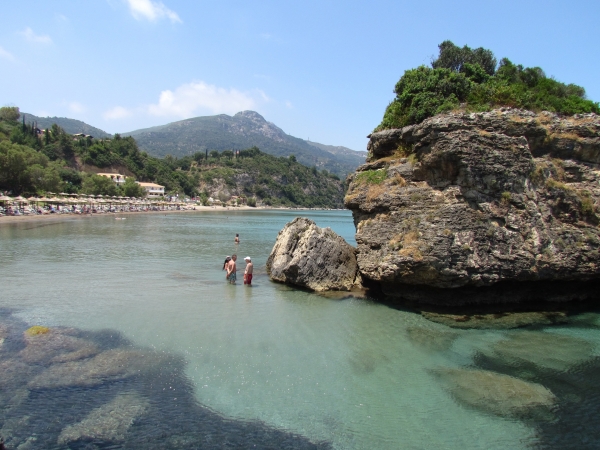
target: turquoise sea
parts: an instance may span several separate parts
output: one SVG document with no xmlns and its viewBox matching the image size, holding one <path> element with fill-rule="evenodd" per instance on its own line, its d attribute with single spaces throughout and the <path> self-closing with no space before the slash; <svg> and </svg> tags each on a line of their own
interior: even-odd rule
<svg viewBox="0 0 600 450">
<path fill-rule="evenodd" d="M 515 330 L 457 330 L 427 320 L 417 313 L 384 305 L 368 298 L 331 298 L 269 282 L 264 265 L 280 229 L 298 215 L 311 218 L 321 227 L 330 227 L 354 246 L 354 226 L 349 211 L 272 211 L 217 211 L 177 214 L 128 215 L 124 221 L 110 216 L 0 225 L 0 433 L 10 448 L 323 448 L 346 449 L 457 449 L 600 448 L 600 316 L 594 312 L 573 317 L 566 325 Z M 238 285 L 227 285 L 222 268 L 224 257 L 238 254 Z M 243 256 L 251 256 L 256 267 L 253 287 L 242 286 Z M 24 331 L 35 324 L 51 328 L 49 335 L 25 338 Z M 103 355 L 118 355 L 113 369 L 99 364 Z M 107 403 L 122 414 L 121 422 L 107 419 Z M 240 245 L 233 244 L 235 233 L 240 233 Z M 35 344 L 53 335 L 53 342 Z"/>
</svg>

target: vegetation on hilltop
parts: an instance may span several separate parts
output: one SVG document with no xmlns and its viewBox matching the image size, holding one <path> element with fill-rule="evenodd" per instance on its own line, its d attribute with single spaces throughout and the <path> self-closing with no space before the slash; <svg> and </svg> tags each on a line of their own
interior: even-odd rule
<svg viewBox="0 0 600 450">
<path fill-rule="evenodd" d="M 57 125 L 69 134 L 75 134 L 82 133 L 87 135 L 91 135 L 95 138 L 111 138 L 112 135 L 100 129 L 90 125 L 82 121 L 74 119 L 62 117 L 41 117 L 28 113 L 22 113 L 22 116 L 25 116 L 25 121 L 36 126 L 41 129 L 51 128 L 53 124 Z"/>
<path fill-rule="evenodd" d="M 18 108 L 0 108 L 0 189 L 26 195 L 56 192 L 135 196 L 142 196 L 141 188 L 133 180 L 156 182 L 164 186 L 167 193 L 206 197 L 210 195 L 217 197 L 244 196 L 252 203 L 261 202 L 268 205 L 316 207 L 342 207 L 343 185 L 336 175 L 301 165 L 294 157 L 275 157 L 264 153 L 255 147 L 235 153 L 231 150 L 203 152 L 181 158 L 168 155 L 164 158 L 155 158 L 140 150 L 134 138 L 116 135 L 111 139 L 76 138 L 55 124 L 41 135 L 30 123 L 18 123 L 19 113 Z M 117 187 L 111 179 L 82 171 L 90 166 L 94 169 L 109 169 L 130 175 L 124 186 Z"/>
<path fill-rule="evenodd" d="M 507 58 L 500 59 L 499 65 L 492 51 L 482 48 L 472 49 L 465 45 L 462 49 L 449 41 L 445 41 L 439 45 L 439 56 L 431 62 L 432 67 L 422 66 L 406 71 L 395 86 L 396 98 L 388 105 L 381 123 L 375 130 L 397 128 L 418 123 L 437 114 L 461 108 L 467 111 L 485 111 L 504 106 L 540 111 L 544 110 L 569 115 L 580 113 L 600 113 L 600 104 L 586 98 L 584 88 L 573 84 L 565 84 L 547 76 L 540 67 L 527 68 L 513 63 Z"/>
</svg>

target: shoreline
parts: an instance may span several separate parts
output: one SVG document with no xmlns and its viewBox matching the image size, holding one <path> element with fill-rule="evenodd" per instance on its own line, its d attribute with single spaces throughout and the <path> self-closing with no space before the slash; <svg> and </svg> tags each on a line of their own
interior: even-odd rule
<svg viewBox="0 0 600 450">
<path fill-rule="evenodd" d="M 175 210 L 147 211 L 132 211 L 113 213 L 74 214 L 61 214 L 57 213 L 53 214 L 35 215 L 7 216 L 0 216 L 0 228 L 4 225 L 23 223 L 28 223 L 42 220 L 43 221 L 80 220 L 89 219 L 97 217 L 116 217 L 135 215 L 162 214 L 181 214 L 212 211 L 213 212 L 258 211 L 279 210 L 294 211 L 292 210 L 303 211 L 327 211 L 332 209 L 308 208 L 270 207 L 257 207 L 243 206 L 224 208 L 225 207 L 201 206 L 196 206 L 195 209 Z"/>
</svg>

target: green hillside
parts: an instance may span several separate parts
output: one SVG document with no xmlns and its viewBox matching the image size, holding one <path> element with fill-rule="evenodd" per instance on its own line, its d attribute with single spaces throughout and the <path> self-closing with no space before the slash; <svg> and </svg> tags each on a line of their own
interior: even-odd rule
<svg viewBox="0 0 600 450">
<path fill-rule="evenodd" d="M 304 141 L 312 146 L 316 147 L 331 154 L 335 155 L 336 159 L 341 162 L 355 167 L 365 163 L 368 152 L 364 151 L 356 151 L 343 146 L 337 146 L 321 144 L 316 142 L 310 141 Z"/>
<path fill-rule="evenodd" d="M 142 192 L 134 180 L 154 182 L 163 185 L 168 194 L 184 194 L 189 196 L 214 197 L 225 201 L 234 195 L 245 197 L 255 204 L 334 208 L 342 207 L 344 185 L 336 175 L 304 166 L 296 161 L 295 157 L 276 157 L 263 153 L 257 148 L 244 149 L 235 154 L 231 151 L 219 152 L 215 150 L 181 158 L 171 156 L 156 158 L 139 149 L 134 138 L 116 135 L 111 139 L 74 138 L 55 124 L 44 135 L 38 135 L 34 127 L 25 121 L 17 122 L 14 118 L 4 119 L 0 110 L 0 190 L 9 191 L 16 195 L 27 195 L 57 192 L 111 195 L 141 196 Z M 117 187 L 110 179 L 94 175 L 99 171 L 125 174 L 129 177 L 124 187 Z"/>
<path fill-rule="evenodd" d="M 92 136 L 95 138 L 108 138 L 113 136 L 104 131 L 79 120 L 61 117 L 40 117 L 27 113 L 21 113 L 21 116 L 25 118 L 26 123 L 31 124 L 36 124 L 38 128 L 43 130 L 52 127 L 53 123 L 57 125 L 69 134 L 77 134 L 81 133 Z"/>
<path fill-rule="evenodd" d="M 286 134 L 279 128 L 266 120 L 258 113 L 251 111 L 243 111 L 232 116 L 224 115 L 197 117 L 150 128 L 133 131 L 122 135 L 135 137 L 139 146 L 150 154 L 162 157 L 168 154 L 178 157 L 189 155 L 207 150 L 238 150 L 256 146 L 266 153 L 276 156 L 288 156 L 295 155 L 298 161 L 308 166 L 316 166 L 318 170 L 325 169 L 342 177 L 355 170 L 357 166 L 364 162 L 364 158 L 341 157 L 310 144 L 303 140 Z"/>
<path fill-rule="evenodd" d="M 205 195 L 225 200 L 232 195 L 254 198 L 264 205 L 283 206 L 301 205 L 307 207 L 343 208 L 344 186 L 337 175 L 329 173 L 325 170 L 319 172 L 314 166 L 310 168 L 299 163 L 294 156 L 286 157 L 275 157 L 262 152 L 256 146 L 235 153 L 231 151 L 218 152 L 214 150 L 207 154 L 197 153 L 192 157 L 185 157 L 179 160 L 182 169 L 186 169 L 200 178 L 200 189 Z"/>
</svg>

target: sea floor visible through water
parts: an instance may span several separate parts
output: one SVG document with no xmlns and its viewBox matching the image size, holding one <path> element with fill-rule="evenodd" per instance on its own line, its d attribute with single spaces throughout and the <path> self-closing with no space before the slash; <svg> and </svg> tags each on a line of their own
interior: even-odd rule
<svg viewBox="0 0 600 450">
<path fill-rule="evenodd" d="M 354 224 L 348 211 L 215 211 L 181 214 L 127 216 L 127 221 L 108 217 L 0 224 L 0 435 L 10 449 L 125 448 L 224 448 L 453 449 L 600 448 L 600 314 L 593 312 L 571 316 L 563 324 L 506 330 L 452 328 L 428 320 L 416 312 L 391 307 L 370 298 L 332 298 L 270 282 L 264 265 L 280 229 L 296 216 L 310 217 L 321 227 L 329 226 L 354 246 Z M 222 268 L 224 257 L 238 253 L 238 285 L 227 285 Z M 252 288 L 241 284 L 245 256 L 251 256 L 256 269 Z M 241 244 L 234 244 L 234 234 L 240 233 Z"/>
</svg>

